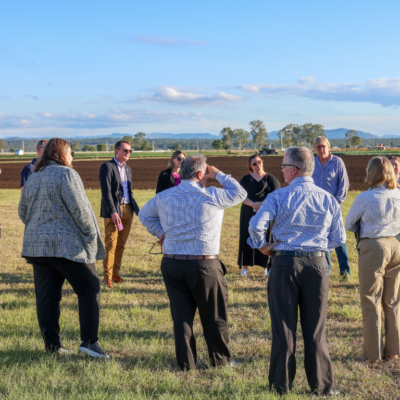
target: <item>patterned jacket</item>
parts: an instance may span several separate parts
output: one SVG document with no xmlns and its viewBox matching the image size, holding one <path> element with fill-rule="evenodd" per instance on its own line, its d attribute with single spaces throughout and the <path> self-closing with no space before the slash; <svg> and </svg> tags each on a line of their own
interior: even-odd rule
<svg viewBox="0 0 400 400">
<path fill-rule="evenodd" d="M 82 180 L 79 175 L 74 169 L 51 162 L 48 166 L 33 174 L 25 185 L 19 204 L 19 217 L 25 225 L 25 229 L 22 252 L 22 257 L 59 257 L 83 263 L 92 263 L 96 260 L 101 260 L 106 256 L 95 214 L 85 192 Z"/>
</svg>

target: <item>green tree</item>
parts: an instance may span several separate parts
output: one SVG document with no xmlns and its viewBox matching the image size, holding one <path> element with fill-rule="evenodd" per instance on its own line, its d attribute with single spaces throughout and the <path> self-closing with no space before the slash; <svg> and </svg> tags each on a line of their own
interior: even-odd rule
<svg viewBox="0 0 400 400">
<path fill-rule="evenodd" d="M 78 142 L 76 142 L 71 145 L 71 150 L 74 151 L 78 151 L 80 148 L 80 143 Z"/>
<path fill-rule="evenodd" d="M 96 151 L 96 148 L 94 146 L 87 144 L 85 146 L 84 144 L 82 151 Z"/>
<path fill-rule="evenodd" d="M 15 152 L 15 148 L 11 147 L 9 150 L 9 152 L 14 153 Z"/>
<path fill-rule="evenodd" d="M 265 127 L 264 122 L 260 120 L 254 120 L 249 123 L 250 127 L 251 128 L 250 133 L 252 136 L 252 140 L 255 145 L 259 148 L 261 148 L 265 143 L 267 136 L 268 138 L 267 130 Z"/>
<path fill-rule="evenodd" d="M 357 131 L 353 130 L 350 130 L 345 133 L 346 142 L 345 140 L 346 146 L 346 147 L 350 147 L 352 144 L 352 138 L 356 136 L 358 136 Z"/>
<path fill-rule="evenodd" d="M 351 139 L 351 145 L 356 148 L 360 146 L 362 141 L 361 138 L 357 135 L 358 136 L 353 136 Z"/>
<path fill-rule="evenodd" d="M 214 140 L 211 144 L 212 148 L 216 149 L 218 151 L 224 147 L 224 144 L 222 140 L 221 139 L 218 139 Z"/>
<path fill-rule="evenodd" d="M 141 149 L 144 151 L 152 150 L 152 148 L 148 140 L 143 140 Z"/>
<path fill-rule="evenodd" d="M 326 136 L 325 131 L 323 126 L 318 124 L 307 123 L 301 126 L 302 134 L 302 138 L 309 146 L 314 144 L 315 139 L 319 136 Z"/>
<path fill-rule="evenodd" d="M 234 135 L 234 131 L 229 127 L 224 127 L 220 132 L 222 137 L 223 145 L 224 149 L 229 149 L 232 147 Z"/>
<path fill-rule="evenodd" d="M 238 149 L 241 150 L 244 145 L 248 143 L 249 143 L 250 133 L 246 131 L 243 129 L 236 129 L 232 132 L 234 132 L 233 137 L 233 141 L 234 145 L 238 146 Z"/>
<path fill-rule="evenodd" d="M 143 144 L 146 134 L 142 132 L 139 132 L 134 136 L 133 141 L 131 144 L 134 149 L 137 150 L 142 150 Z"/>
<path fill-rule="evenodd" d="M 120 140 L 126 141 L 131 144 L 131 147 L 133 142 L 133 137 L 128 135 L 126 135 Z"/>
<path fill-rule="evenodd" d="M 0 140 L 0 153 L 6 146 L 6 144 L 4 140 Z"/>
<path fill-rule="evenodd" d="M 97 151 L 106 151 L 107 149 L 106 144 L 104 143 L 100 143 L 98 144 L 97 145 Z"/>
<path fill-rule="evenodd" d="M 177 143 L 175 147 L 174 146 L 174 150 L 176 150 L 181 151 L 182 149 L 180 143 Z"/>
</svg>

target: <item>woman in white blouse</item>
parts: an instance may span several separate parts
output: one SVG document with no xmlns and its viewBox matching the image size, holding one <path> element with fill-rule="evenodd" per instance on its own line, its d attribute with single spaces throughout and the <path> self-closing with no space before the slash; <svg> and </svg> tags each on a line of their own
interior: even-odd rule
<svg viewBox="0 0 400 400">
<path fill-rule="evenodd" d="M 355 232 L 356 224 L 360 220 L 360 235 L 361 239 L 357 247 L 359 255 L 358 265 L 362 314 L 363 318 L 363 335 L 364 343 L 362 356 L 355 357 L 356 360 L 373 362 L 382 359 L 399 359 L 400 355 L 400 244 L 396 237 L 400 232 L 400 190 L 394 190 L 397 186 L 393 168 L 389 160 L 384 157 L 375 157 L 369 160 L 365 182 L 370 189 L 360 194 L 355 200 L 347 216 L 345 226 L 346 230 Z M 383 348 L 383 340 L 381 322 L 382 306 L 385 314 L 385 345 Z"/>
</svg>

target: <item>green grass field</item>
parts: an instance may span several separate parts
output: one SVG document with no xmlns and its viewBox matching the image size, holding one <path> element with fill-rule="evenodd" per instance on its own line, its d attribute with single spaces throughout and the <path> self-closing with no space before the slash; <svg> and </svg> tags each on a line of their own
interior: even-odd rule
<svg viewBox="0 0 400 400">
<path fill-rule="evenodd" d="M 112 358 L 108 361 L 91 360 L 77 355 L 63 356 L 46 355 L 39 332 L 36 316 L 32 269 L 20 256 L 24 227 L 18 216 L 19 190 L 0 190 L 1 227 L 0 254 L 0 399 L 263 399 L 276 398 L 268 390 L 268 373 L 271 344 L 270 322 L 267 299 L 266 282 L 259 267 L 252 268 L 247 279 L 238 277 L 239 270 L 236 264 L 240 206 L 225 211 L 220 257 L 228 265 L 230 345 L 236 359 L 243 363 L 237 368 L 209 368 L 207 352 L 198 317 L 195 324 L 200 365 L 196 371 L 181 373 L 175 361 L 172 324 L 167 297 L 160 272 L 160 257 L 147 254 L 155 240 L 135 219 L 123 262 L 122 274 L 127 281 L 113 290 L 102 289 L 99 343 Z M 332 255 L 333 265 L 330 286 L 327 331 L 336 384 L 343 392 L 341 398 L 376 399 L 400 399 L 400 362 L 394 361 L 371 366 L 354 362 L 351 357 L 362 353 L 362 328 L 357 275 L 357 259 L 354 236 L 349 233 L 347 241 L 354 280 L 347 283 L 340 282 L 336 256 Z M 64 346 L 76 352 L 80 343 L 77 298 L 67 283 L 63 291 L 61 323 Z M 300 326 L 298 332 L 297 373 L 294 392 L 287 399 L 305 399 L 310 397 L 304 369 L 303 345 Z M 100 208 L 100 190 L 86 192 L 98 216 Z M 135 196 L 141 206 L 153 195 L 153 191 L 136 191 Z M 357 193 L 351 192 L 343 206 L 343 215 L 347 214 L 349 208 Z M 100 261 L 97 265 L 100 275 L 102 268 Z M 101 231 L 104 225 L 99 217 Z"/>
</svg>

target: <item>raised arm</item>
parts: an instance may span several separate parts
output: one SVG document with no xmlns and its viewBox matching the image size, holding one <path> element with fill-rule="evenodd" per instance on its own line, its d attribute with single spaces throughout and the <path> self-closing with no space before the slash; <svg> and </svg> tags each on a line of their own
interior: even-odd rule
<svg viewBox="0 0 400 400">
<path fill-rule="evenodd" d="M 147 230 L 149 233 L 159 238 L 163 233 L 163 229 L 160 220 L 157 207 L 157 196 L 147 202 L 141 209 L 138 215 L 139 219 L 142 224 Z"/>
<path fill-rule="evenodd" d="M 210 173 L 205 178 L 217 179 L 223 187 L 223 189 L 215 188 L 209 188 L 217 204 L 220 208 L 225 209 L 236 205 L 244 201 L 247 197 L 247 193 L 245 189 L 233 178 L 229 175 L 226 175 L 214 167 L 210 167 Z"/>
</svg>

